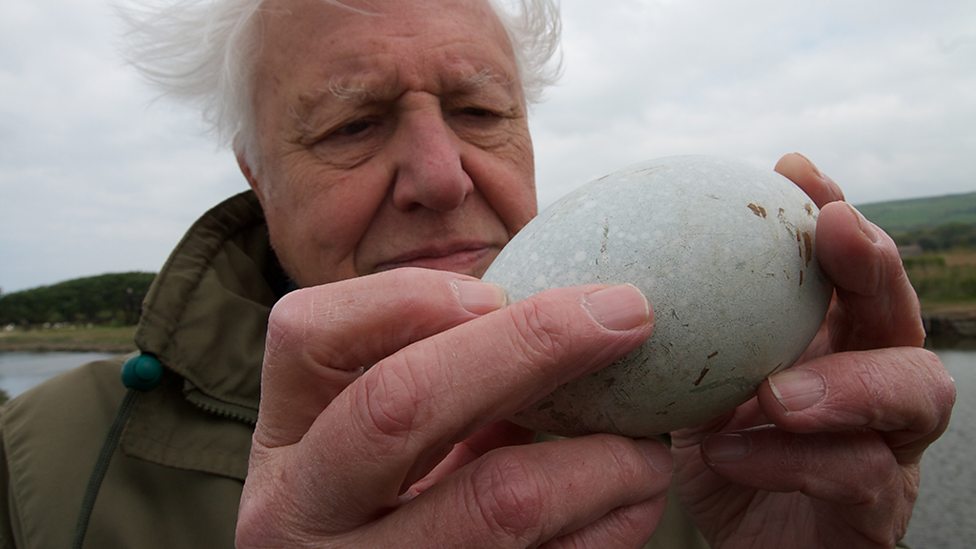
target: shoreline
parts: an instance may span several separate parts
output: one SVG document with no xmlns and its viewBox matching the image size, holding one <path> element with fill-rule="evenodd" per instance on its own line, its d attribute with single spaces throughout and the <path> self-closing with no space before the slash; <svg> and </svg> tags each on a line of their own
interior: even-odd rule
<svg viewBox="0 0 976 549">
<path fill-rule="evenodd" d="M 126 354 L 137 350 L 135 343 L 126 345 L 116 344 L 107 344 L 76 342 L 67 342 L 63 343 L 53 342 L 6 342 L 0 339 L 0 352 L 28 352 L 33 353 L 56 352 L 91 352 L 117 354 Z"/>
<path fill-rule="evenodd" d="M 136 326 L 60 326 L 47 328 L 36 328 L 24 330 L 10 329 L 0 331 L 0 352 L 92 352 L 120 354 L 136 351 L 134 339 Z"/>
<path fill-rule="evenodd" d="M 923 326 L 929 338 L 953 340 L 976 340 L 976 306 L 969 304 L 961 305 L 943 306 L 938 308 L 932 307 L 927 311 L 923 308 L 922 315 Z"/>
<path fill-rule="evenodd" d="M 0 352 L 90 352 L 126 354 L 137 350 L 133 338 L 136 326 L 110 327 L 43 329 L 0 331 Z M 976 348 L 976 304 L 934 307 L 928 311 L 923 310 L 922 319 L 926 334 L 926 347 L 933 346 L 943 348 Z"/>
</svg>

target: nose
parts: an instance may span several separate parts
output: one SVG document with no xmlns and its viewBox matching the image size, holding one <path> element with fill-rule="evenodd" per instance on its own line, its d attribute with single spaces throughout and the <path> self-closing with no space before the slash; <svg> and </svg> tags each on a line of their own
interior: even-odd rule
<svg viewBox="0 0 976 549">
<path fill-rule="evenodd" d="M 399 210 L 408 211 L 421 207 L 443 212 L 450 211 L 459 207 L 473 190 L 474 184 L 463 166 L 460 148 L 461 144 L 443 118 L 439 107 L 430 106 L 403 114 L 396 136 L 398 150 L 393 185 L 393 203 Z"/>
</svg>

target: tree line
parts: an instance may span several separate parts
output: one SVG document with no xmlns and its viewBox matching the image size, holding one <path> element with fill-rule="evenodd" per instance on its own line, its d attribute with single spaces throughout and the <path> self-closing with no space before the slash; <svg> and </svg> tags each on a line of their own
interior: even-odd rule
<svg viewBox="0 0 976 549">
<path fill-rule="evenodd" d="M 939 225 L 922 227 L 909 230 L 892 231 L 891 236 L 899 246 L 917 245 L 926 252 L 935 252 L 963 248 L 976 249 L 976 224 L 957 222 L 952 222 Z"/>
<path fill-rule="evenodd" d="M 146 272 L 127 272 L 106 274 L 70 280 L 52 285 L 0 295 L 0 326 L 13 325 L 25 327 L 59 323 L 109 325 L 132 325 L 138 321 L 142 302 L 156 274 Z"/>
</svg>

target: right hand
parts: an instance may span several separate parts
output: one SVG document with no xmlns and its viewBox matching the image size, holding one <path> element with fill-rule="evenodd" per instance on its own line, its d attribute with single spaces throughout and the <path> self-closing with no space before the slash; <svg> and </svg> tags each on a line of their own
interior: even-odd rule
<svg viewBox="0 0 976 549">
<path fill-rule="evenodd" d="M 293 292 L 281 300 L 271 313 L 262 378 L 262 398 L 239 515 L 237 542 L 239 547 L 354 546 L 508 547 L 541 545 L 638 546 L 652 533 L 660 517 L 671 472 L 671 454 L 662 443 L 602 434 L 530 445 L 533 434 L 504 420 L 569 380 L 605 366 L 641 344 L 650 334 L 653 320 L 647 302 L 633 286 L 590 286 L 556 289 L 506 307 L 502 290 L 464 275 L 419 269 L 401 269 Z"/>
</svg>

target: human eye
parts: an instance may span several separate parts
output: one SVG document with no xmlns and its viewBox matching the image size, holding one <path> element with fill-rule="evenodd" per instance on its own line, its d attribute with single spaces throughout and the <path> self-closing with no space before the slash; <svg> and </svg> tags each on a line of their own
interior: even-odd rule
<svg viewBox="0 0 976 549">
<path fill-rule="evenodd" d="M 473 107 L 465 107 L 460 110 L 460 112 L 462 115 L 474 117 L 479 118 L 484 118 L 496 116 L 496 113 L 489 109 L 480 107 Z"/>
<path fill-rule="evenodd" d="M 343 124 L 326 133 L 323 137 L 324 140 L 333 139 L 346 139 L 364 137 L 377 126 L 377 121 L 371 118 L 361 118 Z"/>
</svg>

